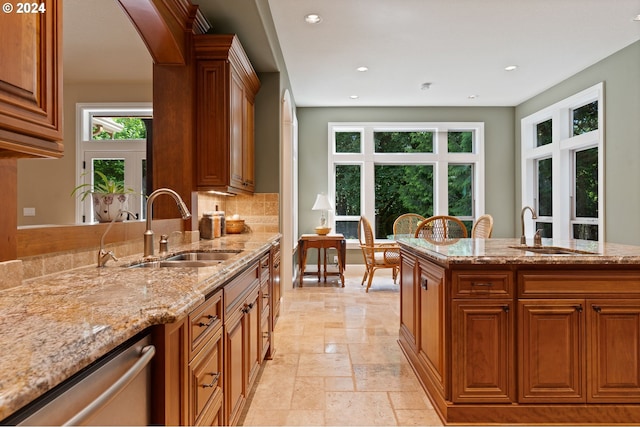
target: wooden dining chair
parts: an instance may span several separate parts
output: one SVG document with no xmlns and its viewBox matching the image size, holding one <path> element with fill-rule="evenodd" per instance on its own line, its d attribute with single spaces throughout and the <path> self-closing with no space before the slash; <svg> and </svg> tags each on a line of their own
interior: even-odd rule
<svg viewBox="0 0 640 427">
<path fill-rule="evenodd" d="M 489 214 L 484 214 L 477 219 L 472 228 L 471 235 L 472 238 L 490 238 L 492 234 L 493 224 L 493 217 Z"/>
<path fill-rule="evenodd" d="M 450 243 L 460 238 L 464 238 L 468 237 L 467 230 L 463 222 L 457 218 L 452 216 L 444 216 L 433 216 L 426 219 L 419 224 L 414 235 L 417 238 L 423 238 L 435 243 Z"/>
<path fill-rule="evenodd" d="M 393 232 L 394 236 L 405 235 L 414 236 L 416 230 L 419 223 L 426 219 L 421 215 L 413 213 L 407 213 L 401 215 L 397 217 L 393 224 Z"/>
<path fill-rule="evenodd" d="M 400 249 L 398 245 L 394 243 L 375 243 L 373 231 L 370 223 L 365 217 L 361 216 L 359 221 L 358 236 L 365 263 L 366 269 L 361 283 L 361 287 L 367 281 L 366 293 L 371 286 L 375 271 L 378 269 L 391 268 L 394 284 L 396 283 L 400 265 Z"/>
</svg>

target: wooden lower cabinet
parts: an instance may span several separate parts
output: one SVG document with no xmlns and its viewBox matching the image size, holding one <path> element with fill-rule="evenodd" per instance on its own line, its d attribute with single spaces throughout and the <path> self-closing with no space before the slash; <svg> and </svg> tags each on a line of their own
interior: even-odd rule
<svg viewBox="0 0 640 427">
<path fill-rule="evenodd" d="M 640 269 L 606 265 L 589 267 L 590 272 L 567 265 L 548 264 L 543 266 L 508 264 L 441 263 L 401 243 L 400 322 L 399 344 L 442 420 L 447 424 L 640 424 Z"/>
<path fill-rule="evenodd" d="M 452 304 L 452 335 L 456 337 L 452 351 L 452 400 L 457 403 L 472 402 L 511 402 L 515 401 L 513 312 L 513 306 L 511 300 L 487 300 L 481 301 L 455 300 Z"/>
<path fill-rule="evenodd" d="M 272 270 L 270 251 L 266 251 L 240 273 L 211 295 L 185 318 L 178 322 L 153 327 L 153 339 L 157 349 L 157 354 L 153 361 L 153 399 L 152 422 L 157 425 L 237 425 L 249 393 L 256 379 L 265 356 L 271 353 L 272 321 L 270 308 L 273 291 Z"/>
</svg>

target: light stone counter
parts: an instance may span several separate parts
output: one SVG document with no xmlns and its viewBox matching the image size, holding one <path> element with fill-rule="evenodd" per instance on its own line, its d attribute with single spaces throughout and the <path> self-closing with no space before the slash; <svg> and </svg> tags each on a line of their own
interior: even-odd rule
<svg viewBox="0 0 640 427">
<path fill-rule="evenodd" d="M 581 253 L 555 254 L 538 253 L 515 248 L 520 246 L 520 239 L 459 239 L 446 244 L 436 244 L 420 238 L 400 237 L 398 242 L 434 261 L 446 267 L 452 264 L 566 264 L 582 265 L 589 264 L 607 265 L 640 264 L 640 246 L 636 246 L 580 240 L 564 241 L 549 239 L 542 239 L 542 247 L 547 248 L 567 248 Z M 527 246 L 533 246 L 533 239 L 527 239 Z"/>
<path fill-rule="evenodd" d="M 247 233 L 171 247 L 170 253 L 199 250 L 239 249 L 243 252 L 216 266 L 196 268 L 124 268 L 142 259 L 141 255 L 109 262 L 105 268 L 85 267 L 26 281 L 20 286 L 0 291 L 0 420 L 5 418 L 138 333 L 153 325 L 173 322 L 181 319 L 204 300 L 205 296 L 218 288 L 260 254 L 267 250 L 281 236 L 276 233 Z"/>
</svg>

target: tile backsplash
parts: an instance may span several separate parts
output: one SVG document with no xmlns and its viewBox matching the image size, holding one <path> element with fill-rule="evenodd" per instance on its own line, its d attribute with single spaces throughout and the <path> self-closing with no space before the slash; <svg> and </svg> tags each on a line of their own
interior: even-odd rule
<svg viewBox="0 0 640 427">
<path fill-rule="evenodd" d="M 216 210 L 217 205 L 219 210 L 224 211 L 226 216 L 239 215 L 241 219 L 245 219 L 245 224 L 251 231 L 258 232 L 279 232 L 279 193 L 257 193 L 253 195 L 247 195 L 227 196 L 202 192 L 198 194 L 198 218 L 202 217 L 203 213 Z"/>
</svg>

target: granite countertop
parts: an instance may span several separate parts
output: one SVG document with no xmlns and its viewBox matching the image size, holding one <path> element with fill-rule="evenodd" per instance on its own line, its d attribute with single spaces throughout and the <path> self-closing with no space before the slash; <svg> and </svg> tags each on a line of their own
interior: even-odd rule
<svg viewBox="0 0 640 427">
<path fill-rule="evenodd" d="M 276 233 L 246 233 L 170 247 L 170 252 L 232 250 L 242 251 L 228 260 L 213 267 L 187 268 L 125 268 L 129 265 L 142 260 L 142 255 L 122 258 L 117 262 L 110 261 L 104 269 L 90 266 L 25 281 L 20 286 L 0 291 L 0 417 L 0 421 L 46 392 L 138 333 L 153 325 L 175 322 L 183 318 L 210 294 L 245 267 L 247 263 L 268 249 L 281 236 Z"/>
<path fill-rule="evenodd" d="M 397 240 L 400 245 L 404 245 L 445 266 L 452 264 L 572 264 L 580 265 L 591 264 L 609 265 L 640 264 L 640 246 L 636 246 L 581 240 L 562 241 L 551 239 L 542 239 L 543 252 L 554 248 L 569 249 L 568 253 L 538 253 L 533 251 L 518 249 L 521 245 L 519 239 L 512 238 L 508 239 L 474 239 L 468 238 L 455 240 L 444 244 L 436 244 L 425 239 L 409 237 L 399 237 Z M 527 239 L 527 246 L 533 247 L 533 239 Z"/>
</svg>

